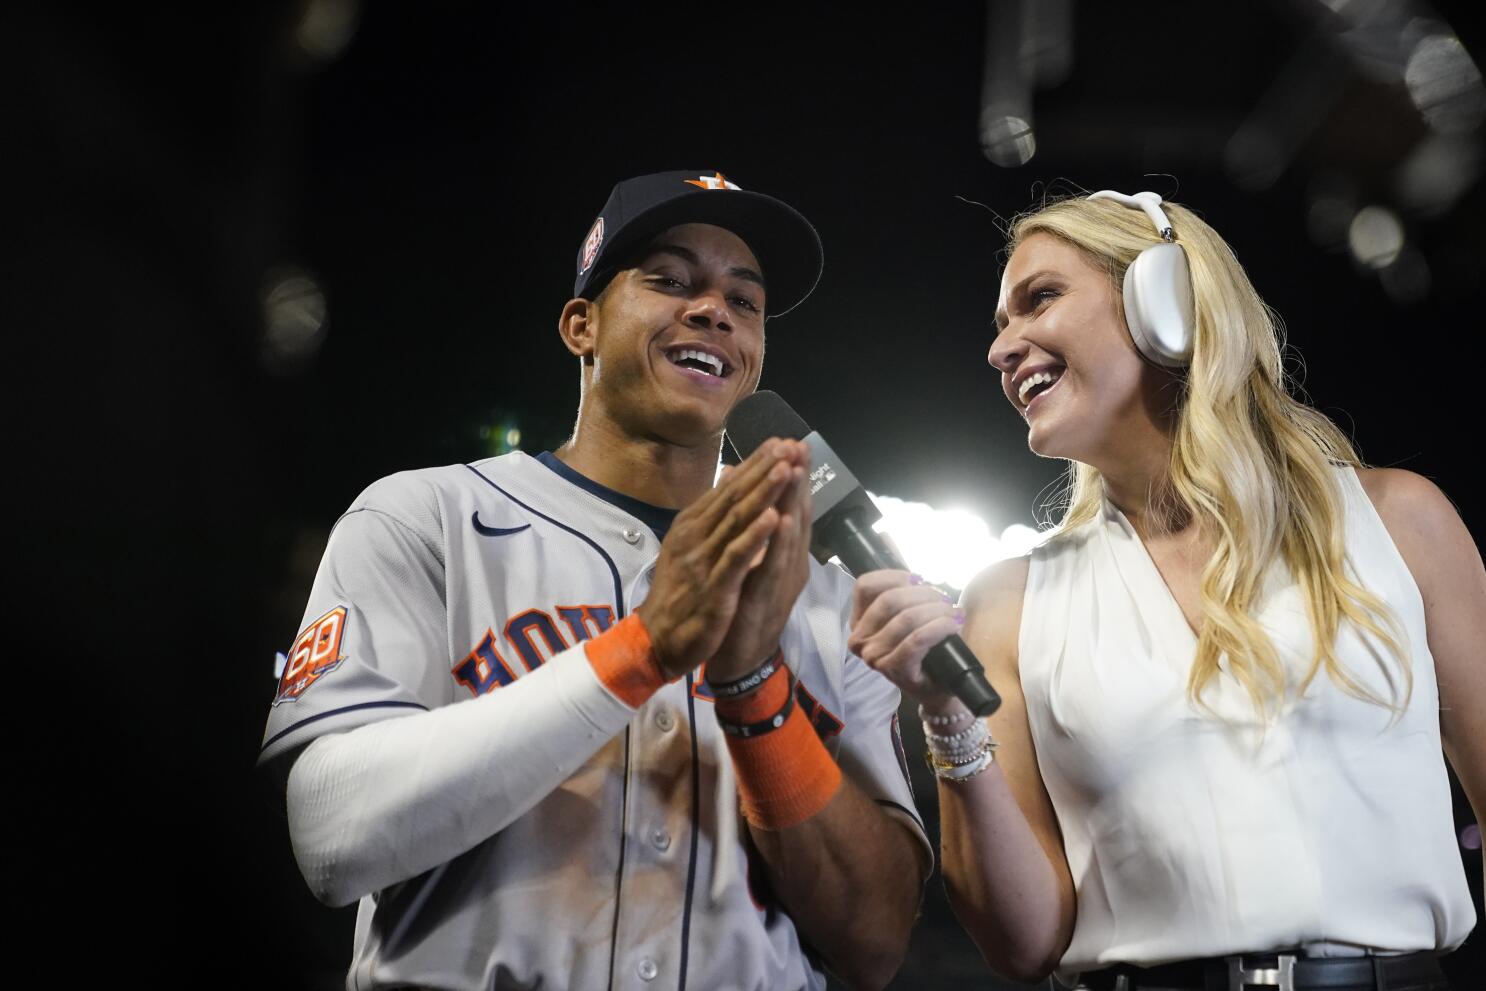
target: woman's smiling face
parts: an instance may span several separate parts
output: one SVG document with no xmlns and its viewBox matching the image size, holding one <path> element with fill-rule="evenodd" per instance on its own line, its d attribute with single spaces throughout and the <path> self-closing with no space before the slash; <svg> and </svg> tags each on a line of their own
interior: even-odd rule
<svg viewBox="0 0 1486 991">
<path fill-rule="evenodd" d="M 1146 433 L 1163 404 L 1155 394 L 1171 380 L 1140 359 L 1125 325 L 1121 299 L 1108 272 L 1097 266 L 1084 251 L 1051 234 L 1039 232 L 1027 236 L 1013 253 L 1004 272 L 996 314 L 997 334 L 987 359 L 1001 373 L 1003 392 L 1029 425 L 1029 449 L 1042 456 L 1070 459 L 1097 466 L 1131 437 Z"/>
</svg>

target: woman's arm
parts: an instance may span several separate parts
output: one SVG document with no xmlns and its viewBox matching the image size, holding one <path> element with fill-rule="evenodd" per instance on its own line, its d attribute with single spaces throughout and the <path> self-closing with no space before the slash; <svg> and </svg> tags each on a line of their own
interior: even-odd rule
<svg viewBox="0 0 1486 991">
<path fill-rule="evenodd" d="M 1434 483 L 1414 473 L 1396 469 L 1359 470 L 1360 479 L 1411 572 L 1423 597 L 1428 645 L 1435 662 L 1441 709 L 1441 728 L 1445 752 L 1471 804 L 1478 822 L 1486 805 L 1486 571 L 1475 542 L 1451 502 Z"/>
<path fill-rule="evenodd" d="M 1074 889 L 1055 815 L 1038 770 L 1017 667 L 1017 643 L 1028 561 L 1020 559 L 1000 563 L 979 576 L 965 593 L 962 636 L 984 665 L 1003 702 L 988 724 L 1000 746 L 989 769 L 962 782 L 939 781 L 943 865 L 950 899 L 958 918 L 996 972 L 1023 982 L 1041 981 L 1054 969 L 1071 940 L 1075 913 Z M 885 571 L 865 575 L 858 581 L 850 647 L 866 661 L 892 679 L 932 715 L 964 712 L 963 706 L 928 681 L 920 666 L 927 648 L 958 628 L 952 608 L 929 586 L 914 584 L 905 572 Z"/>
</svg>

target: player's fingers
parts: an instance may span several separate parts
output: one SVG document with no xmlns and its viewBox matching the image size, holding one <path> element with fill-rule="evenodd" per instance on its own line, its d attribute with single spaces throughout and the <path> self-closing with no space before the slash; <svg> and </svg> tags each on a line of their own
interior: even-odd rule
<svg viewBox="0 0 1486 991">
<path fill-rule="evenodd" d="M 809 525 L 808 510 L 800 498 L 801 493 L 809 494 L 803 467 L 794 467 L 790 477 L 774 506 L 781 514 L 779 524 L 769 541 L 767 552 L 761 564 L 761 570 L 768 575 L 780 576 L 799 564 L 798 558 L 807 549 Z"/>
<path fill-rule="evenodd" d="M 781 497 L 781 503 L 786 506 L 788 511 L 796 520 L 796 529 L 802 533 L 808 529 L 810 521 L 810 486 L 807 463 L 803 465 L 797 464 L 793 466 L 790 483 Z"/>
<path fill-rule="evenodd" d="M 800 484 L 798 511 L 800 515 L 799 532 L 799 538 L 807 553 L 811 545 L 813 537 L 813 498 L 811 490 L 809 465 L 808 460 L 801 470 L 803 477 Z"/>
<path fill-rule="evenodd" d="M 736 595 L 748 574 L 752 561 L 769 542 L 779 526 L 781 515 L 775 507 L 768 506 L 739 533 L 723 547 L 708 577 L 707 588 L 712 595 Z"/>
<path fill-rule="evenodd" d="M 731 471 L 724 484 L 712 489 L 677 516 L 670 532 L 675 535 L 674 546 L 705 547 L 720 528 L 733 535 L 770 503 L 773 494 L 783 482 L 781 474 L 788 474 L 773 455 L 756 452 L 757 457 Z M 710 560 L 720 549 L 713 547 L 703 555 Z"/>
<path fill-rule="evenodd" d="M 796 469 L 792 496 L 787 495 L 792 505 L 787 513 L 790 523 L 786 531 L 788 535 L 787 547 L 783 548 L 783 565 L 792 570 L 807 566 L 804 560 L 810 548 L 812 528 L 808 471 L 804 466 Z"/>
<path fill-rule="evenodd" d="M 785 442 L 772 439 L 765 442 L 737 466 L 725 471 L 717 484 L 678 516 L 678 523 L 685 517 L 687 522 L 695 523 L 702 532 L 710 532 L 741 494 L 757 485 L 788 452 Z"/>
<path fill-rule="evenodd" d="M 716 484 L 680 512 L 673 523 L 669 533 L 675 535 L 678 543 L 687 540 L 689 535 L 699 541 L 709 533 L 730 506 L 729 494 L 740 480 L 755 480 L 765 475 L 776 459 L 765 444 L 761 446 L 749 459 L 722 472 Z"/>
<path fill-rule="evenodd" d="M 730 477 L 730 482 L 743 478 L 752 478 L 753 486 L 741 500 L 716 503 L 717 519 L 705 514 L 691 514 L 691 508 L 679 514 L 663 544 L 661 571 L 657 576 L 657 584 L 677 582 L 688 590 L 699 589 L 709 584 L 719 558 L 731 540 L 748 530 L 771 505 L 791 475 L 790 467 L 767 453 L 739 468 Z M 773 517 L 764 528 L 765 535 L 772 530 L 775 521 Z M 762 542 L 756 541 L 756 552 L 762 549 Z"/>
<path fill-rule="evenodd" d="M 704 557 L 714 560 L 767 509 L 774 509 L 777 515 L 780 496 L 789 483 L 793 469 L 786 463 L 776 461 L 764 476 L 732 503 L 712 527 L 706 537 L 700 539 L 699 546 Z"/>
</svg>

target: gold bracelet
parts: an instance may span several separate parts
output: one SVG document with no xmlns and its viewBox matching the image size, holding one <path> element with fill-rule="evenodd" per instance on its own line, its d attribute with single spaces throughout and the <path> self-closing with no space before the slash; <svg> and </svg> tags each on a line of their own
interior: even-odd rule
<svg viewBox="0 0 1486 991">
<path fill-rule="evenodd" d="M 994 753 L 999 744 L 989 737 L 977 750 L 962 757 L 946 758 L 938 758 L 930 752 L 925 755 L 927 763 L 936 776 L 945 780 L 964 780 L 979 773 L 994 760 Z M 978 764 L 982 765 L 973 771 L 957 774 L 943 772 L 963 771 Z"/>
</svg>

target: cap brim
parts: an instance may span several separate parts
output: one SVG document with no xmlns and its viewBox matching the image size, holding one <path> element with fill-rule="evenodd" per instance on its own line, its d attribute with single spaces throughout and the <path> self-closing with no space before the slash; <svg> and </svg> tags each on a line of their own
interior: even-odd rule
<svg viewBox="0 0 1486 991">
<path fill-rule="evenodd" d="M 766 285 L 766 315 L 779 316 L 801 303 L 818 283 L 823 265 L 823 249 L 817 232 L 805 217 L 787 204 L 771 196 L 747 190 L 698 190 L 694 193 L 684 194 L 657 205 L 628 220 L 620 233 L 604 247 L 593 265 L 595 274 L 612 267 L 615 260 L 668 228 L 687 223 L 712 224 L 738 234 L 758 259 Z"/>
</svg>

